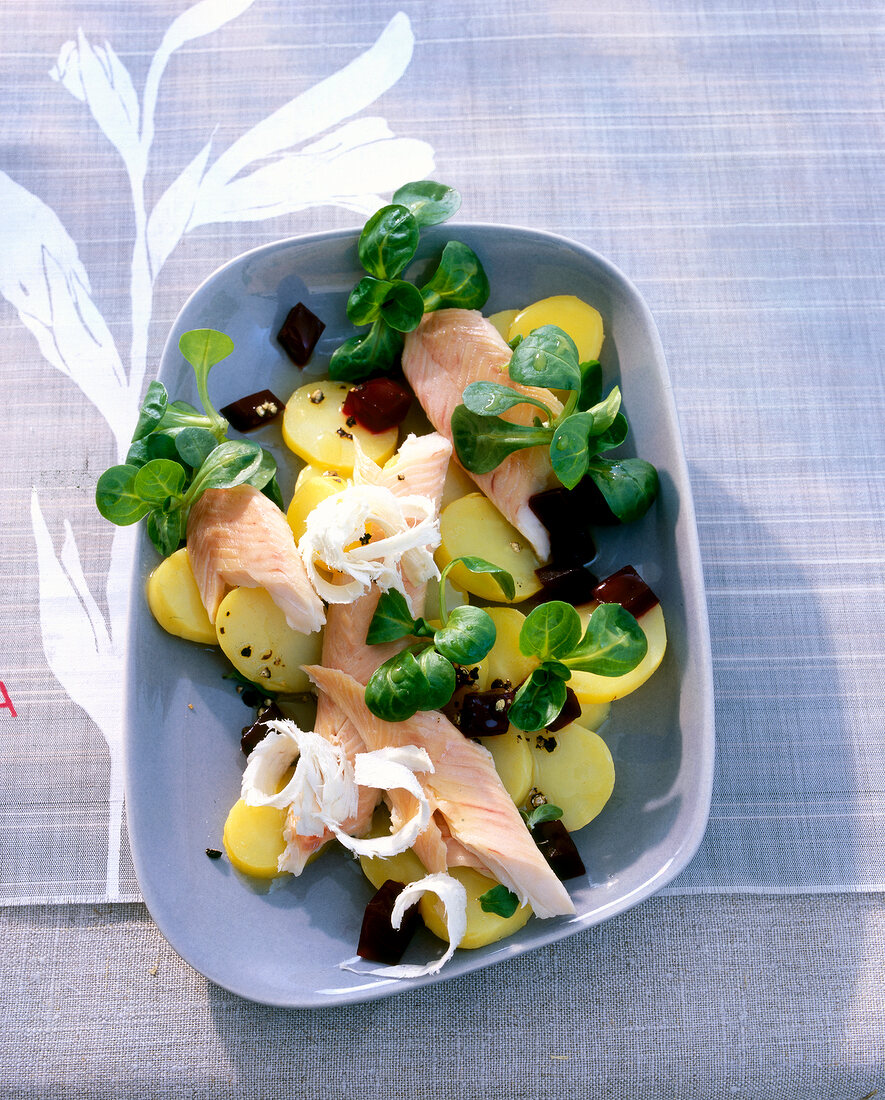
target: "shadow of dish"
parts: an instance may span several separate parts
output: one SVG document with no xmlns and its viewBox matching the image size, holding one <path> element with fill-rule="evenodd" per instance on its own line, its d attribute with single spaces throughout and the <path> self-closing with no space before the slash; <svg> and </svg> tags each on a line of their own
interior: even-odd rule
<svg viewBox="0 0 885 1100">
<path fill-rule="evenodd" d="M 780 498 L 768 514 L 751 514 L 720 480 L 694 468 L 691 472 L 705 576 L 712 645 L 718 733 L 711 814 L 703 842 L 692 860 L 666 892 L 797 892 L 855 887 L 857 877 L 856 830 L 864 815 L 857 802 L 856 744 L 845 722 L 843 700 L 851 694 L 837 650 L 837 634 L 811 572 L 793 544 L 776 534 L 792 504 Z M 795 504 L 796 524 L 807 521 Z"/>
</svg>

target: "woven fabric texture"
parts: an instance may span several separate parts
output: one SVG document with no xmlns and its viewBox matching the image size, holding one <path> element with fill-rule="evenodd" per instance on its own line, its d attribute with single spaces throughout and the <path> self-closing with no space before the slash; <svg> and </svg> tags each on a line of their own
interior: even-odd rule
<svg viewBox="0 0 885 1100">
<path fill-rule="evenodd" d="M 137 892 L 123 826 L 119 694 L 124 632 L 118 604 L 129 544 L 95 515 L 94 480 L 119 452 L 171 321 L 192 290 L 223 261 L 266 241 L 321 228 L 356 224 L 401 181 L 430 173 L 458 184 L 473 220 L 517 222 L 566 234 L 606 254 L 636 282 L 657 320 L 671 370 L 697 505 L 713 637 L 718 737 L 716 791 L 706 844 L 673 888 L 690 891 L 869 889 L 885 883 L 882 765 L 883 462 L 882 6 L 798 4 L 705 6 L 678 0 L 622 5 L 403 5 L 326 0 L 320 7 L 261 0 L 186 6 L 171 0 L 134 4 L 10 2 L 2 10 L 3 191 L 8 217 L 2 231 L 3 420 L 7 449 L 0 605 L 3 750 L 8 762 L 0 778 L 1 901 L 135 899 Z M 214 185 L 196 198 L 188 189 L 208 164 Z M 238 190 L 234 180 L 257 167 L 266 173 Z M 332 79 L 363 56 L 366 68 Z M 301 95 L 286 119 L 273 114 Z"/>
<path fill-rule="evenodd" d="M 166 945 L 140 906 L 18 908 L 4 911 L 4 1027 L 0 1036 L 0 1082 L 5 1096 L 113 1100 L 152 1096 L 224 1099 L 238 1097 L 368 1100 L 475 1100 L 491 1097 L 621 1100 L 690 1100 L 726 1096 L 746 1100 L 860 1100 L 885 1086 L 881 1009 L 885 988 L 882 970 L 870 971 L 870 953 L 885 940 L 885 914 L 881 896 L 855 894 L 842 897 L 675 897 L 651 899 L 635 910 L 567 941 L 450 983 L 368 1005 L 315 1011 L 277 1010 L 244 1002 L 195 975 Z"/>
</svg>

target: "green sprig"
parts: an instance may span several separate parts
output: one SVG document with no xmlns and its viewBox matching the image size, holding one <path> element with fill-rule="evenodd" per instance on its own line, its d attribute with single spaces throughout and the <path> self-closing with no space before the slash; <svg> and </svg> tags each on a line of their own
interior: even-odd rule
<svg viewBox="0 0 885 1100">
<path fill-rule="evenodd" d="M 565 391 L 570 395 L 556 416 L 542 399 L 497 382 L 480 381 L 469 384 L 463 392 L 463 403 L 454 409 L 451 420 L 454 448 L 463 467 L 476 474 L 489 473 L 515 451 L 537 446 L 548 448 L 554 474 L 564 487 L 572 489 L 587 475 L 594 480 L 614 515 L 624 523 L 638 518 L 648 510 L 658 491 L 658 474 L 651 464 L 639 458 L 609 460 L 598 458 L 599 454 L 622 444 L 629 428 L 621 407 L 621 391 L 616 385 L 603 398 L 601 367 L 597 360 L 580 363 L 577 347 L 567 333 L 552 324 L 535 329 L 526 337 L 514 342 L 508 373 L 514 383 L 535 388 Z M 512 424 L 500 415 L 523 403 L 540 410 L 533 425 Z"/>
<path fill-rule="evenodd" d="M 425 313 L 444 307 L 481 308 L 489 297 L 489 281 L 476 254 L 468 246 L 453 240 L 444 246 L 436 269 L 421 288 L 399 277 L 414 257 L 419 244 L 421 228 L 443 222 L 459 210 L 461 199 L 458 191 L 445 185 L 425 180 L 406 184 L 394 193 L 392 203 L 380 209 L 368 219 L 360 235 L 357 248 L 360 263 L 367 272 L 348 297 L 347 317 L 355 326 L 370 325 L 369 330 L 347 340 L 332 354 L 329 370 L 330 378 L 354 382 L 362 381 L 374 373 L 390 371 L 397 365 L 403 348 L 403 334 L 415 330 Z"/>
<path fill-rule="evenodd" d="M 580 616 L 573 606 L 562 601 L 550 601 L 536 607 L 525 619 L 520 632 L 519 647 L 522 655 L 538 657 L 539 664 L 517 690 L 508 715 L 513 725 L 527 732 L 534 732 L 547 727 L 557 718 L 566 702 L 568 680 L 576 670 L 609 677 L 621 676 L 635 668 L 645 657 L 648 647 L 647 637 L 633 615 L 617 603 L 600 604 L 591 614 L 586 630 L 582 630 Z"/>
<path fill-rule="evenodd" d="M 188 512 L 204 490 L 211 488 L 228 488 L 246 482 L 265 492 L 278 506 L 282 504 L 276 478 L 276 464 L 271 454 L 252 442 L 227 439 L 228 422 L 214 407 L 208 393 L 208 377 L 212 367 L 229 356 L 235 347 L 229 336 L 210 328 L 184 332 L 178 346 L 193 369 L 203 412 L 182 401 L 169 402 L 166 386 L 155 380 L 148 386 L 125 463 L 111 467 L 99 477 L 96 488 L 96 506 L 103 517 L 116 525 L 127 526 L 145 519 L 149 537 L 159 553 L 166 557 L 177 549 L 185 535 Z"/>
<path fill-rule="evenodd" d="M 460 563 L 472 572 L 492 574 L 509 600 L 516 590 L 512 576 L 501 568 L 478 557 L 456 558 L 446 566 L 440 577 L 440 627 L 434 627 L 421 617 L 413 617 L 404 594 L 394 589 L 382 594 L 368 628 L 366 641 L 369 645 L 390 643 L 410 636 L 430 640 L 430 646 L 414 645 L 388 659 L 373 674 L 366 687 L 365 700 L 372 713 L 386 721 L 403 721 L 420 710 L 438 710 L 450 700 L 456 688 L 455 665 L 474 665 L 490 651 L 496 639 L 496 628 L 491 616 L 483 609 L 467 605 L 456 607 L 449 613 L 446 604 L 445 580 L 452 567 Z"/>
</svg>

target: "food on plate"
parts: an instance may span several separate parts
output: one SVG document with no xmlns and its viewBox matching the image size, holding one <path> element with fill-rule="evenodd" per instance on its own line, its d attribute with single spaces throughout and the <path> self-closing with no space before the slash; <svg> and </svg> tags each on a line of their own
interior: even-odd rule
<svg viewBox="0 0 885 1100">
<path fill-rule="evenodd" d="M 580 362 L 598 360 L 602 349 L 604 336 L 602 316 L 597 309 L 573 295 L 556 295 L 531 304 L 511 317 L 507 329 L 506 338 L 509 343 L 517 337 L 527 337 L 535 330 L 547 325 L 553 325 L 567 332 L 576 345 Z"/>
<path fill-rule="evenodd" d="M 352 388 L 349 384 L 330 380 L 323 380 L 306 384 L 295 391 L 286 404 L 282 427 L 283 440 L 288 448 L 309 465 L 349 475 L 352 471 L 354 462 L 354 439 L 369 457 L 382 463 L 392 455 L 397 445 L 398 434 L 395 425 L 379 433 L 359 425 L 355 417 L 346 413 L 343 407 Z"/>
<path fill-rule="evenodd" d="M 103 518 L 121 527 L 145 521 L 148 535 L 160 555 L 168 556 L 178 549 L 184 538 L 190 510 L 205 491 L 247 484 L 265 493 L 275 504 L 282 505 L 276 478 L 276 462 L 271 453 L 251 441 L 227 439 L 228 421 L 215 409 L 208 395 L 208 380 L 211 369 L 234 353 L 233 341 L 226 334 L 208 328 L 185 332 L 178 341 L 182 355 L 192 366 L 203 411 L 183 401 L 170 401 L 164 384 L 154 380 L 148 386 L 125 463 L 111 467 L 99 477 L 96 488 L 96 505 Z"/>
<path fill-rule="evenodd" d="M 300 474 L 286 513 L 286 517 L 297 545 L 307 528 L 307 518 L 320 502 L 328 497 L 338 495 L 347 485 L 347 480 L 334 471 L 321 471 L 311 466 L 305 466 L 302 472 L 310 475 L 302 478 Z"/>
<path fill-rule="evenodd" d="M 403 354 L 403 371 L 432 425 L 449 440 L 453 438 L 452 415 L 461 402 L 466 385 L 481 381 L 503 384 L 512 352 L 491 324 L 476 311 L 452 309 L 426 315 L 415 331 L 406 338 Z M 553 472 L 542 451 L 534 448 L 509 454 L 493 472 L 480 474 L 467 471 L 485 495 L 512 526 L 527 539 L 540 559 L 545 561 L 549 553 L 549 536 L 529 506 L 530 497 L 556 484 Z M 555 413 L 563 407 L 550 391 L 516 385 L 511 387 L 524 397 L 543 402 Z M 505 413 L 508 423 L 526 427 L 531 425 L 537 407 L 522 402 Z"/>
<path fill-rule="evenodd" d="M 187 532 L 188 556 L 202 600 L 211 621 L 215 622 L 219 606 L 228 588 L 236 586 L 265 588 L 293 630 L 309 633 L 319 630 L 325 620 L 322 602 L 309 582 L 304 564 L 297 552 L 289 525 L 280 509 L 253 486 L 243 484 L 227 489 L 207 489 L 189 513 Z"/>
<path fill-rule="evenodd" d="M 509 340 L 510 327 L 520 311 L 515 309 L 508 309 L 499 311 L 488 316 L 489 323 L 493 325 L 505 341 Z"/>
<path fill-rule="evenodd" d="M 523 805 L 532 787 L 537 785 L 534 779 L 534 768 L 529 739 L 524 732 L 508 725 L 507 733 L 499 736 L 481 736 L 477 739 L 491 754 L 497 772 L 505 788 L 515 805 L 519 806 Z M 586 766 L 582 760 L 581 767 Z"/>
<path fill-rule="evenodd" d="M 568 832 L 578 831 L 595 818 L 605 806 L 614 788 L 615 774 L 613 761 L 607 745 L 598 734 L 575 723 L 546 735 L 540 734 L 529 740 L 528 746 L 532 761 L 532 786 L 542 791 L 556 791 L 563 810 L 561 823 Z"/>
<path fill-rule="evenodd" d="M 617 676 L 596 675 L 591 671 L 575 671 L 568 682 L 582 704 L 595 704 L 608 703 L 624 697 L 643 685 L 660 665 L 666 650 L 666 625 L 661 605 L 657 602 L 653 607 L 636 619 L 647 641 L 647 650 L 642 660 L 633 668 Z M 588 624 L 594 607 L 591 605 L 580 610 L 582 624 Z"/>
<path fill-rule="evenodd" d="M 358 257 L 368 275 L 360 279 L 347 299 L 347 317 L 356 326 L 370 325 L 368 331 L 347 339 L 332 355 L 329 366 L 330 378 L 359 382 L 374 374 L 394 369 L 402 352 L 405 334 L 415 329 L 427 313 L 443 308 L 480 309 L 489 296 L 489 283 L 480 261 L 471 248 L 456 240 L 445 244 L 434 272 L 421 288 L 400 277 L 417 253 L 421 228 L 447 220 L 460 207 L 460 195 L 454 189 L 428 180 L 403 185 L 393 196 L 393 203 L 381 208 L 367 222 L 358 239 Z"/>
<path fill-rule="evenodd" d="M 454 501 L 443 510 L 440 519 L 441 544 L 435 555 L 440 569 L 462 557 L 480 556 L 501 566 L 513 577 L 515 588 L 514 602 L 520 602 L 536 594 L 542 587 L 535 572 L 541 564 L 527 538 L 515 529 L 484 494 L 473 492 Z M 487 600 L 502 600 L 502 594 L 491 575 L 471 573 L 458 561 L 449 574 L 452 582 L 471 594 Z"/>
<path fill-rule="evenodd" d="M 381 433 L 401 424 L 412 406 L 413 396 L 406 388 L 390 378 L 380 377 L 353 386 L 345 399 L 342 409 L 346 416 L 352 416 L 360 426 L 374 433 Z"/>
<path fill-rule="evenodd" d="M 367 633 L 381 594 L 372 589 L 352 602 L 329 605 L 320 663 L 326 668 L 348 670 L 362 682 L 367 682 L 380 665 L 404 647 L 404 641 L 397 639 L 383 646 L 371 646 L 366 643 Z M 435 504 L 441 496 L 451 452 L 450 444 L 438 435 L 431 434 L 423 437 L 408 437 L 396 455 L 382 470 L 375 463 L 361 462 L 359 468 L 362 479 L 389 489 L 394 493 L 421 495 Z M 349 757 L 364 748 L 362 735 L 330 696 L 322 693 L 318 699 L 315 731 L 339 746 Z M 288 831 L 291 846 L 286 863 L 294 873 L 305 865 L 307 858 L 333 839 L 331 831 L 327 829 L 317 836 L 302 836 L 297 833 L 297 817 L 293 811 Z M 361 787 L 356 811 L 342 826 L 351 832 L 360 832 L 369 827 L 378 800 L 377 794 Z M 411 590 L 413 609 L 420 613 L 426 586 L 418 583 Z"/>
<path fill-rule="evenodd" d="M 370 749 L 392 744 L 415 744 L 427 751 L 435 768 L 422 780 L 441 818 L 419 836 L 414 849 L 429 873 L 442 873 L 451 865 L 477 866 L 492 872 L 495 879 L 512 890 L 523 904 L 528 901 L 538 916 L 556 916 L 575 912 L 569 895 L 538 853 L 515 806 L 507 794 L 495 770 L 490 753 L 463 736 L 440 712 L 420 712 L 403 723 L 389 723 L 375 717 L 366 706 L 363 685 L 345 672 L 313 666 L 307 670 L 316 685 L 333 699 L 359 731 Z M 394 805 L 394 817 L 402 808 Z"/>
<path fill-rule="evenodd" d="M 406 279 L 424 227 L 446 220 L 461 203 L 453 189 L 422 180 L 400 189 L 366 224 L 358 243 L 365 274 L 347 297 L 347 316 L 360 331 L 332 352 L 328 377 L 295 388 L 274 428 L 279 400 L 261 389 L 216 413 L 208 394 L 208 371 L 235 351 L 225 334 L 199 329 L 181 336 L 180 349 L 193 367 L 203 411 L 170 399 L 159 382 L 149 387 L 126 462 L 102 474 L 95 499 L 103 515 L 117 523 L 144 522 L 163 560 L 148 580 L 148 602 L 161 627 L 186 640 L 219 646 L 242 690 L 262 707 L 241 735 L 246 762 L 240 794 L 224 825 L 224 848 L 236 869 L 258 878 L 296 877 L 330 845 L 347 847 L 374 888 L 360 935 L 358 954 L 396 977 L 435 973 L 456 950 L 484 946 L 514 933 L 529 920 L 571 915 L 575 906 L 562 880 L 586 873 L 571 836 L 601 813 L 616 784 L 613 758 L 599 731 L 616 700 L 640 687 L 659 665 L 666 648 L 665 618 L 655 595 L 631 565 L 599 581 L 593 572 L 598 526 L 636 521 L 654 502 L 658 473 L 642 458 L 600 457 L 623 443 L 628 431 L 618 385 L 605 390 L 600 363 L 603 319 L 593 306 L 567 293 L 482 316 L 490 288 L 479 258 L 466 245 L 449 240 L 422 284 Z M 279 338 L 299 366 L 312 356 L 324 324 L 301 303 L 289 315 Z M 292 472 L 302 463 L 288 500 L 283 500 L 270 451 L 226 434 L 266 426 L 280 434 Z M 448 947 L 441 958 L 425 965 L 400 964 L 415 913 Z M 312 729 L 298 726 L 291 703 L 316 695 Z"/>
<path fill-rule="evenodd" d="M 244 874 L 261 879 L 273 879 L 279 874 L 278 861 L 285 847 L 282 833 L 285 817 L 285 811 L 272 806 L 250 806 L 242 799 L 238 799 L 228 814 L 223 831 L 223 844 L 231 863 Z"/>
<path fill-rule="evenodd" d="M 223 599 L 216 614 L 215 628 L 218 644 L 235 669 L 246 679 L 273 693 L 297 694 L 309 690 L 310 684 L 301 667 L 319 660 L 321 645 L 321 633 L 306 633 L 290 628 L 283 611 L 274 601 L 265 587 L 233 587 Z"/>
<path fill-rule="evenodd" d="M 294 364 L 299 367 L 306 367 L 326 325 L 305 305 L 300 302 L 290 309 L 282 326 L 277 335 L 278 341 Z"/>
<path fill-rule="evenodd" d="M 150 609 L 158 623 L 169 633 L 190 641 L 213 645 L 217 642 L 215 628 L 204 607 L 190 563 L 186 547 L 181 547 L 170 556 L 162 560 L 149 576 L 147 584 L 147 598 Z"/>
<path fill-rule="evenodd" d="M 486 609 L 495 624 L 496 634 L 494 645 L 485 659 L 486 675 L 490 687 L 499 686 L 513 687 L 523 683 L 537 667 L 538 661 L 534 655 L 522 652 L 520 645 L 520 636 L 525 620 L 524 613 L 515 608 L 497 607 Z"/>
<path fill-rule="evenodd" d="M 252 431 L 266 426 L 277 418 L 284 408 L 284 403 L 267 388 L 239 399 L 221 408 L 220 413 L 235 430 L 242 432 Z"/>
</svg>

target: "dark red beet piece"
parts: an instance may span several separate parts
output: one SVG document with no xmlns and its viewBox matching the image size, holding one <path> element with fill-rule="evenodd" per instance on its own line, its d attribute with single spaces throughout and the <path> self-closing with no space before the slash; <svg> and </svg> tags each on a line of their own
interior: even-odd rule
<svg viewBox="0 0 885 1100">
<path fill-rule="evenodd" d="M 560 713 L 554 721 L 546 727 L 549 732 L 556 732 L 573 722 L 580 717 L 581 711 L 581 705 L 575 693 L 571 688 L 567 687 L 566 703 Z"/>
<path fill-rule="evenodd" d="M 307 364 L 326 325 L 302 303 L 298 303 L 289 312 L 277 338 L 289 357 L 296 366 L 302 367 Z"/>
<path fill-rule="evenodd" d="M 239 399 L 221 408 L 220 412 L 235 430 L 245 432 L 261 427 L 275 419 L 283 411 L 285 404 L 269 390 L 265 389 Z"/>
<path fill-rule="evenodd" d="M 415 905 L 405 912 L 399 931 L 391 926 L 391 916 L 396 899 L 406 886 L 402 883 L 387 879 L 367 904 L 362 923 L 357 953 L 362 958 L 384 964 L 395 964 L 400 961 L 420 921 L 419 911 Z"/>
<path fill-rule="evenodd" d="M 587 873 L 580 855 L 568 832 L 559 820 L 548 820 L 535 825 L 531 830 L 532 837 L 550 867 L 561 880 L 579 877 Z"/>
<path fill-rule="evenodd" d="M 376 378 L 354 386 L 350 391 L 342 407 L 344 415 L 354 417 L 359 425 L 374 433 L 380 433 L 400 424 L 407 414 L 412 402 L 412 396 L 410 392 L 390 378 Z"/>
<path fill-rule="evenodd" d="M 621 523 L 617 516 L 612 512 L 601 491 L 592 479 L 588 475 L 578 485 L 573 492 L 577 494 L 583 520 L 588 524 L 594 526 L 615 526 Z"/>
<path fill-rule="evenodd" d="M 649 611 L 659 603 L 658 598 L 633 567 L 628 565 L 598 583 L 593 591 L 593 598 L 601 603 L 618 603 L 637 618 Z"/>
<path fill-rule="evenodd" d="M 471 692 L 464 694 L 459 729 L 467 737 L 482 737 L 506 733 L 509 727 L 509 711 L 515 696 L 515 690 L 489 690 L 480 692 Z"/>
<path fill-rule="evenodd" d="M 594 591 L 599 579 L 584 565 L 558 565 L 554 557 L 554 563 L 535 569 L 536 575 L 543 588 L 542 600 L 561 600 L 576 606 L 590 602 L 595 598 Z"/>
<path fill-rule="evenodd" d="M 241 739 L 241 749 L 247 757 L 254 749 L 267 735 L 270 731 L 268 725 L 268 721 L 284 719 L 284 715 L 276 703 L 273 702 L 261 709 L 255 721 L 249 726 L 243 727 Z"/>
<path fill-rule="evenodd" d="M 555 488 L 533 495 L 529 500 L 529 507 L 551 535 L 551 562 L 559 567 L 578 566 L 593 559 L 596 554 L 596 548 L 590 529 L 590 522 L 578 487 L 574 490 Z"/>
</svg>

